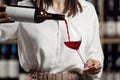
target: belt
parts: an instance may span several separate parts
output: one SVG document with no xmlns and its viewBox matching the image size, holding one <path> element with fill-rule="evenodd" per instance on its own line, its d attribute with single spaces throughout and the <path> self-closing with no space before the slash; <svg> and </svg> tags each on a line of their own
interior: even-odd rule
<svg viewBox="0 0 120 80">
<path fill-rule="evenodd" d="M 46 72 L 42 73 L 38 71 L 29 71 L 28 75 L 27 79 L 28 78 L 27 80 L 83 80 L 81 76 L 78 72 L 71 71 L 69 72 L 65 72 L 57 73 L 55 74 Z"/>
</svg>

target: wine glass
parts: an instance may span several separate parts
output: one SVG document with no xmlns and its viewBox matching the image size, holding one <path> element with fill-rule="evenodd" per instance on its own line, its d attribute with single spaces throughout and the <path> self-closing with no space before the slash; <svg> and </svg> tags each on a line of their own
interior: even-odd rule
<svg viewBox="0 0 120 80">
<path fill-rule="evenodd" d="M 78 50 L 80 46 L 82 39 L 79 32 L 72 23 L 69 19 L 70 18 L 67 18 L 65 19 L 65 23 L 66 27 L 65 32 L 63 36 L 65 37 L 63 37 L 64 41 L 64 44 L 69 48 L 76 50 Z"/>
<path fill-rule="evenodd" d="M 77 52 L 81 59 L 84 64 L 85 64 L 85 62 L 82 56 L 81 55 L 80 51 L 79 50 L 82 40 L 82 38 L 79 31 L 78 31 L 69 18 L 65 18 L 64 22 L 65 20 L 65 26 L 63 36 L 63 41 L 64 43 L 67 47 L 77 51 Z"/>
<path fill-rule="evenodd" d="M 65 18 L 64 20 L 65 22 L 65 26 L 63 36 L 63 41 L 65 45 L 66 46 L 71 49 L 76 50 L 84 65 L 85 66 L 86 63 L 81 54 L 79 50 L 80 46 L 81 46 L 82 38 L 79 31 L 78 31 L 69 18 Z M 87 67 L 85 67 L 86 68 L 82 71 L 90 69 Z"/>
</svg>

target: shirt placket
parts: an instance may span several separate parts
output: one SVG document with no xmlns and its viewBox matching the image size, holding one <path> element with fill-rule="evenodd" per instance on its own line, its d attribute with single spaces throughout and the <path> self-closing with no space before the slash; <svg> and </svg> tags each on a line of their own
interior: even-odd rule
<svg viewBox="0 0 120 80">
<path fill-rule="evenodd" d="M 61 31 L 62 21 L 58 21 L 58 30 L 56 31 L 58 31 L 56 35 L 57 37 L 56 50 L 56 58 L 54 64 L 53 69 L 52 69 L 54 73 L 56 70 L 56 68 L 57 70 L 61 62 L 60 58 L 61 56 L 61 50 L 60 52 L 61 48 L 61 41 L 62 43 L 61 38 Z"/>
</svg>

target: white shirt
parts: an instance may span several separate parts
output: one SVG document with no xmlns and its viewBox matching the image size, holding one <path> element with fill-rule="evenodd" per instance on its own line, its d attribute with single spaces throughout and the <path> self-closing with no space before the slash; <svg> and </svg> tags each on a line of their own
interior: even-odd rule
<svg viewBox="0 0 120 80">
<path fill-rule="evenodd" d="M 65 46 L 65 45 L 63 42 L 62 34 L 64 34 L 61 30 L 62 27 L 65 27 L 65 25 L 64 21 L 46 20 L 44 22 L 40 23 L 30 23 L 22 22 L 8 23 L 0 24 L 0 40 L 1 42 L 7 39 L 13 39 L 17 37 L 18 43 L 17 41 L 18 46 L 18 50 L 20 63 L 23 69 L 27 71 L 31 70 L 35 70 L 43 72 L 47 72 L 54 73 L 62 72 L 72 70 L 78 71 L 79 72 L 80 70 L 84 70 L 84 61 L 85 63 L 88 59 L 92 58 L 101 62 L 102 66 L 103 64 L 103 59 L 104 59 L 102 50 L 100 42 L 99 34 L 99 30 L 98 17 L 97 17 L 95 9 L 91 3 L 81 0 L 80 1 L 80 2 L 83 8 L 83 12 L 82 13 L 78 13 L 75 17 L 69 17 L 69 19 L 79 32 L 82 38 L 82 42 L 77 54 L 77 51 L 69 48 Z M 32 4 L 30 2 L 30 0 L 25 0 L 19 3 L 19 5 L 21 5 L 32 6 Z M 102 71 L 98 74 L 94 75 L 93 74 L 94 80 L 99 80 L 99 79 L 101 75 Z M 47 11 L 53 13 L 55 12 L 51 9 L 50 9 Z"/>
</svg>

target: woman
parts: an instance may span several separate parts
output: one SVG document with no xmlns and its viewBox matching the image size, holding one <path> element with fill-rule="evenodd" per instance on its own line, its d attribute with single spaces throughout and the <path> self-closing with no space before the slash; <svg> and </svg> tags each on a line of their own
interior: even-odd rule
<svg viewBox="0 0 120 80">
<path fill-rule="evenodd" d="M 7 17 L 7 13 L 5 12 L 0 12 L 0 16 L 5 16 L 5 18 L 0 19 L 0 41 L 3 41 L 7 39 L 12 39 L 17 38 L 18 42 L 17 41 L 18 46 L 18 50 L 20 63 L 22 67 L 28 74 L 27 80 L 82 80 L 85 78 L 88 80 L 100 80 L 101 74 L 102 74 L 103 62 L 103 54 L 100 42 L 99 33 L 99 29 L 98 18 L 96 14 L 96 12 L 93 6 L 93 5 L 86 1 L 82 0 L 43 0 L 45 10 L 50 13 L 62 14 L 66 15 L 66 16 L 69 20 L 76 28 L 79 32 L 80 36 L 82 37 L 82 41 L 79 50 L 78 49 L 79 54 L 74 50 L 67 47 L 66 47 L 62 41 L 62 32 L 64 35 L 64 31 L 63 33 L 60 28 L 64 26 L 65 23 L 63 21 L 47 20 L 43 21 L 45 22 L 35 24 L 35 23 L 20 22 L 8 23 L 6 23 L 12 20 L 12 18 L 11 17 Z M 25 0 L 18 3 L 20 5 L 29 6 L 33 6 L 33 1 L 27 0 Z M 1 4 L 0 7 L 6 7 L 5 5 Z M 88 79 L 87 78 L 85 77 L 90 76 Z"/>
</svg>

